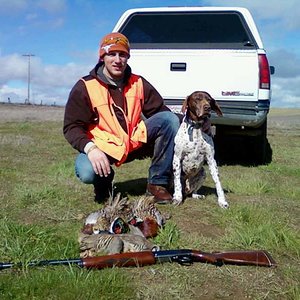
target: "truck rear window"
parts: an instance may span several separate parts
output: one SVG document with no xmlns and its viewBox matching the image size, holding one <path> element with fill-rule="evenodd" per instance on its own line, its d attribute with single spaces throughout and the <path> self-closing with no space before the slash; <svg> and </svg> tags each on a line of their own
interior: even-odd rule
<svg viewBox="0 0 300 300">
<path fill-rule="evenodd" d="M 146 13 L 135 13 L 126 21 L 119 31 L 127 36 L 133 49 L 159 49 L 166 48 L 179 49 L 226 48 L 241 49 L 256 48 L 257 46 L 242 16 L 237 12 L 168 12 L 160 13 L 152 12 Z"/>
</svg>

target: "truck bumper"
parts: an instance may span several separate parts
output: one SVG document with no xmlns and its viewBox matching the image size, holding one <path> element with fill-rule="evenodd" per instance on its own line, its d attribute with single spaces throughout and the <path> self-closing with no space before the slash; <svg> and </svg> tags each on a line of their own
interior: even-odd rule
<svg viewBox="0 0 300 300">
<path fill-rule="evenodd" d="M 218 103 L 223 113 L 223 117 L 219 117 L 212 111 L 211 118 L 212 124 L 216 125 L 241 126 L 250 127 L 255 128 L 261 126 L 265 121 L 269 112 L 270 102 L 269 100 L 249 101 L 225 101 L 217 100 L 217 104 Z M 181 113 L 181 105 L 177 104 L 183 102 L 183 100 L 165 99 L 165 104 L 173 111 L 177 113 Z"/>
<path fill-rule="evenodd" d="M 241 126 L 253 127 L 254 128 L 261 126 L 266 120 L 270 105 L 270 101 L 266 100 L 261 100 L 259 101 L 253 101 L 249 102 L 241 101 L 217 101 L 223 113 L 223 117 L 219 117 L 213 112 L 211 118 L 213 124 L 218 125 Z"/>
</svg>

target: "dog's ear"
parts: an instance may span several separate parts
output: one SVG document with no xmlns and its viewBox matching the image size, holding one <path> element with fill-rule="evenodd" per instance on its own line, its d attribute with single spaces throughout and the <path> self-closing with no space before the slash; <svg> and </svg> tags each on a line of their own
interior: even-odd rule
<svg viewBox="0 0 300 300">
<path fill-rule="evenodd" d="M 210 94 L 206 92 L 207 96 L 208 94 L 210 105 L 212 110 L 216 112 L 218 116 L 223 116 L 223 114 L 220 107 L 219 106 L 214 98 L 212 98 Z"/>
<path fill-rule="evenodd" d="M 219 116 L 223 116 L 223 114 L 221 110 L 221 109 L 217 103 L 215 99 L 212 99 L 211 104 L 212 111 L 213 109 L 217 114 Z"/>
<path fill-rule="evenodd" d="M 187 109 L 187 105 L 189 96 L 187 96 L 182 105 L 182 107 L 181 112 L 184 113 L 185 113 L 185 112 Z"/>
</svg>

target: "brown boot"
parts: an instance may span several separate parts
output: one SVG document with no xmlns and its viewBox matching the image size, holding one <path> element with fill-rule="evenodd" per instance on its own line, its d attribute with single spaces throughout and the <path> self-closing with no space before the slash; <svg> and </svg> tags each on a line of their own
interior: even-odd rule
<svg viewBox="0 0 300 300">
<path fill-rule="evenodd" d="M 147 184 L 147 189 L 146 194 L 154 196 L 155 203 L 160 204 L 168 204 L 172 203 L 172 197 L 165 187 L 159 185 Z"/>
</svg>

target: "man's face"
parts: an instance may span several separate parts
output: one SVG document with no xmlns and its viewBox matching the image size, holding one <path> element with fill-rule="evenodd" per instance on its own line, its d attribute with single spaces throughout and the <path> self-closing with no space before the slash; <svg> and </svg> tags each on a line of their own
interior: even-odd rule
<svg viewBox="0 0 300 300">
<path fill-rule="evenodd" d="M 112 51 L 107 54 L 103 57 L 104 65 L 105 63 L 105 68 L 109 76 L 114 79 L 118 79 L 122 78 L 127 65 L 128 55 L 127 53 L 119 51 Z"/>
</svg>

